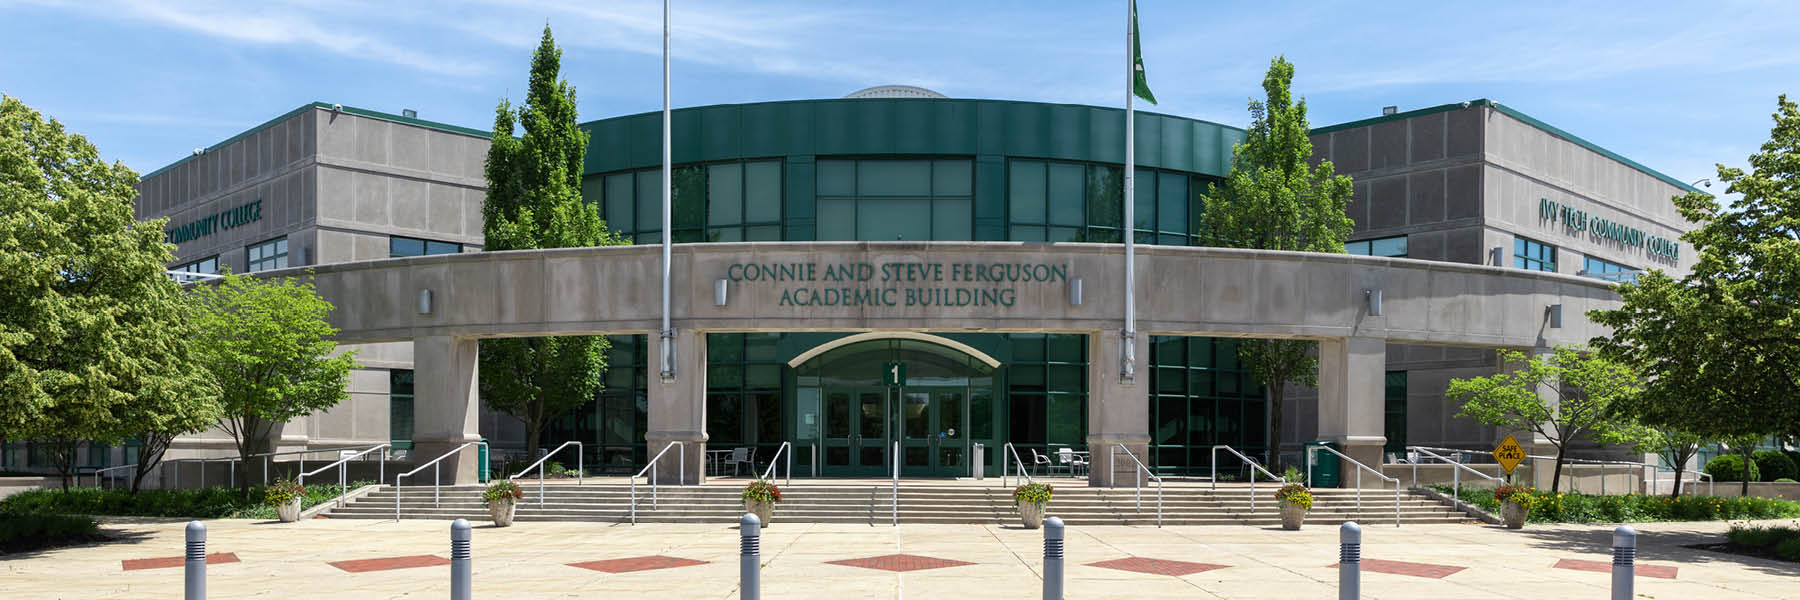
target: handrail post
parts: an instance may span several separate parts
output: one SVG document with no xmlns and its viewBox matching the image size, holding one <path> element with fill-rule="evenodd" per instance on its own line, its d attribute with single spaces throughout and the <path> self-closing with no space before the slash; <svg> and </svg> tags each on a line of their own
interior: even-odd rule
<svg viewBox="0 0 1800 600">
<path fill-rule="evenodd" d="M 893 467 L 892 476 L 893 480 L 892 493 L 892 525 L 897 528 L 898 494 L 898 475 L 900 468 L 900 441 L 894 441 L 892 447 L 892 459 Z"/>
</svg>

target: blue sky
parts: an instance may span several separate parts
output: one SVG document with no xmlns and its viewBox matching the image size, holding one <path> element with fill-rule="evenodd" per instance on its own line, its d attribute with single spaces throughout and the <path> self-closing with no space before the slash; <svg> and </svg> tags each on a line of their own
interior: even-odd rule
<svg viewBox="0 0 1800 600">
<path fill-rule="evenodd" d="M 1242 126 L 1271 56 L 1285 55 L 1298 66 L 1295 90 L 1307 98 L 1315 127 L 1373 116 L 1386 104 L 1410 109 L 1482 97 L 1496 100 L 1685 181 L 1713 176 L 1715 162 L 1738 165 L 1767 138 L 1777 94 L 1800 94 L 1800 2 L 1610 3 L 1588 2 L 1214 2 L 1139 0 L 1149 83 L 1163 103 L 1152 110 Z M 577 87 L 583 121 L 659 108 L 661 3 L 634 0 L 389 3 L 330 0 L 60 2 L 0 0 L 0 88 L 90 137 L 106 155 L 145 173 L 315 99 L 393 113 L 411 107 L 423 118 L 486 129 L 497 99 L 522 95 L 530 53 L 547 22 L 565 49 L 563 74 Z M 1123 97 L 1123 1 L 759 1 L 678 0 L 675 7 L 673 100 L 676 106 L 838 96 L 871 85 L 896 83 L 926 86 L 949 95 L 1118 106 Z"/>
</svg>

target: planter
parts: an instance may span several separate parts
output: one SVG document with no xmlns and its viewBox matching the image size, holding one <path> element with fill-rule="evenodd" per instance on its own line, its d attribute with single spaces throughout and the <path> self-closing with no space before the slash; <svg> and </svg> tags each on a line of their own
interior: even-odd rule
<svg viewBox="0 0 1800 600">
<path fill-rule="evenodd" d="M 1046 504 L 1042 503 L 1019 503 L 1018 510 L 1022 519 L 1023 526 L 1028 529 L 1039 529 L 1045 517 Z"/>
<path fill-rule="evenodd" d="M 1283 502 L 1281 508 L 1281 521 L 1283 529 L 1288 530 L 1299 530 L 1303 523 L 1309 510 L 1288 502 Z"/>
<path fill-rule="evenodd" d="M 1516 502 L 1507 501 L 1502 503 L 1501 515 L 1506 527 L 1510 529 L 1521 529 L 1525 524 L 1528 514 L 1528 510 Z"/>
<path fill-rule="evenodd" d="M 756 515 L 760 522 L 761 526 L 766 527 L 771 523 L 772 515 L 774 506 L 774 502 L 750 501 L 745 501 L 745 511 Z"/>
<path fill-rule="evenodd" d="M 288 502 L 276 506 L 277 515 L 281 522 L 288 523 L 297 521 L 301 510 L 301 498 L 297 496 Z"/>
<path fill-rule="evenodd" d="M 500 527 L 509 527 L 513 522 L 516 515 L 516 502 L 509 500 L 501 500 L 490 503 L 488 507 L 495 526 Z"/>
</svg>

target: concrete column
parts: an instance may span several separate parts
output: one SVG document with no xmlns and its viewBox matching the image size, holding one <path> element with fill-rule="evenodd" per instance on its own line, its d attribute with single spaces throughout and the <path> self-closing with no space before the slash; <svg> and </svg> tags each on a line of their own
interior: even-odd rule
<svg viewBox="0 0 1800 600">
<path fill-rule="evenodd" d="M 1371 337 L 1326 338 L 1319 343 L 1319 378 L 1318 432 L 1321 438 L 1339 443 L 1346 455 L 1375 469 L 1381 469 L 1383 446 L 1386 442 L 1384 411 L 1386 339 Z M 1355 484 L 1354 465 L 1345 465 L 1340 478 L 1347 487 Z M 1386 485 L 1378 478 L 1366 474 L 1362 477 L 1363 487 L 1381 487 Z"/>
<path fill-rule="evenodd" d="M 660 375 L 661 337 L 653 331 L 648 337 L 649 345 L 647 354 L 649 377 L 647 428 L 645 437 L 649 452 L 645 459 L 653 457 L 673 441 L 684 441 L 686 465 L 684 469 L 678 466 L 683 449 L 673 449 L 657 464 L 658 483 L 700 484 L 704 481 L 704 458 L 708 436 L 706 430 L 706 334 L 689 329 L 679 329 L 676 338 L 677 379 L 672 382 L 664 382 Z"/>
<path fill-rule="evenodd" d="M 1149 368 L 1149 335 L 1139 331 L 1135 341 L 1136 372 L 1135 380 L 1129 383 L 1120 381 L 1122 337 L 1116 330 L 1089 333 L 1088 434 L 1086 439 L 1092 462 L 1089 473 L 1090 487 L 1134 486 L 1136 465 L 1121 451 L 1109 469 L 1108 463 L 1116 444 L 1122 444 L 1141 461 L 1149 465 L 1149 417 L 1148 406 Z"/>
<path fill-rule="evenodd" d="M 478 341 L 474 338 L 443 336 L 430 336 L 414 339 L 415 401 L 415 426 L 413 455 L 418 463 L 431 460 L 466 442 L 479 441 L 478 358 Z M 467 484 L 478 482 L 477 465 L 479 447 L 470 447 L 440 463 L 438 470 L 444 483 Z M 429 469 L 408 479 L 408 483 L 431 481 Z"/>
</svg>

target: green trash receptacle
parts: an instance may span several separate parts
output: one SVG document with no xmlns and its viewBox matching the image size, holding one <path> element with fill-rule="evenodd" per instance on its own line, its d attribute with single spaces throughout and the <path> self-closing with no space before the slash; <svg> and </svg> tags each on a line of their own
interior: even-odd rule
<svg viewBox="0 0 1800 600">
<path fill-rule="evenodd" d="M 1337 451 L 1341 446 L 1336 442 L 1316 440 L 1306 443 L 1306 467 L 1310 467 L 1312 480 L 1310 486 L 1318 488 L 1332 488 L 1341 487 L 1341 461 L 1337 455 L 1321 450 L 1311 450 L 1310 447 L 1327 447 Z"/>
<path fill-rule="evenodd" d="M 482 437 L 483 444 L 477 446 L 478 452 L 478 461 L 477 465 L 478 475 L 478 481 L 482 483 L 487 483 L 489 479 L 489 447 L 486 445 L 487 439 Z"/>
</svg>

